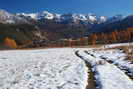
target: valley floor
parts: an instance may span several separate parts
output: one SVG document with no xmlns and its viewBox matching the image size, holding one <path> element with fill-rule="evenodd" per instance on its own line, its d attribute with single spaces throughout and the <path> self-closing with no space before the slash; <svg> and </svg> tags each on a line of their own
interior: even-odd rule
<svg viewBox="0 0 133 89">
<path fill-rule="evenodd" d="M 116 49 L 110 49 L 106 50 L 102 47 L 100 48 L 56 48 L 50 49 L 28 50 L 22 50 L 4 51 L 0 51 L 0 89 L 132 89 L 133 87 L 133 64 L 129 59 L 128 61 L 127 56 L 122 50 Z M 111 46 L 107 46 L 105 47 L 109 47 Z"/>
</svg>

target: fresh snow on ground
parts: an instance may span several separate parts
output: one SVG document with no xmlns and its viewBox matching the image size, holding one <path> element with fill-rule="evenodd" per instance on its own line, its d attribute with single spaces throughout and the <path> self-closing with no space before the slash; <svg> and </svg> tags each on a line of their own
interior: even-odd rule
<svg viewBox="0 0 133 89">
<path fill-rule="evenodd" d="M 95 73 L 95 76 L 97 87 L 96 89 L 132 89 L 133 87 L 133 82 L 123 71 L 113 64 L 108 63 L 106 60 L 102 59 L 99 57 L 98 56 L 100 52 L 100 51 L 96 53 L 96 50 L 90 50 L 86 52 L 85 51 L 87 50 L 80 50 L 79 53 L 83 58 L 85 60 L 92 65 L 92 68 Z M 110 55 L 110 57 L 115 56 L 119 56 L 117 55 Z M 123 55 L 125 54 L 120 54 Z"/>
<path fill-rule="evenodd" d="M 90 49 L 84 48 L 55 48 L 51 49 L 29 50 L 24 50 L 4 51 L 0 51 L 0 89 L 86 89 L 88 76 L 88 69 L 84 61 L 86 61 L 91 64 L 91 68 L 94 73 L 95 80 L 94 81 L 96 84 L 96 89 L 132 89 L 133 87 L 133 82 L 130 78 L 122 69 L 126 69 L 131 72 L 131 73 L 133 77 L 133 65 L 130 61 L 126 60 L 125 60 L 127 55 L 121 50 L 117 49 L 109 49 L 104 50 L 103 47 L 101 48 L 88 48 Z M 80 54 L 79 55 L 78 57 L 76 53 Z M 109 47 L 113 47 L 115 46 L 111 46 Z"/>
<path fill-rule="evenodd" d="M 95 67 L 97 68 L 95 68 L 97 72 L 98 76 L 97 74 L 96 76 L 99 81 L 101 81 L 101 88 L 104 89 L 132 89 L 133 87 L 133 81 L 132 81 L 128 78 L 129 77 L 125 75 L 125 73 L 112 64 L 107 63 L 103 65 L 99 65 Z"/>
<path fill-rule="evenodd" d="M 124 53 L 123 52 L 123 51 L 116 49 L 112 49 L 110 50 L 104 50 L 90 51 L 89 52 L 93 54 L 98 58 L 103 58 L 108 61 L 112 61 L 113 63 L 114 64 L 119 66 L 117 67 L 120 67 L 122 69 L 126 69 L 131 72 L 130 76 L 131 74 L 133 77 L 133 66 L 132 62 L 127 59 L 127 55 Z"/>
<path fill-rule="evenodd" d="M 0 89 L 85 89 L 87 83 L 88 73 L 87 75 L 88 70 L 86 66 L 85 65 L 84 61 L 83 61 L 74 54 L 75 49 L 66 48 L 60 49 L 61 48 L 57 48 L 53 49 L 35 50 L 26 50 L 6 51 L 0 51 Z"/>
<path fill-rule="evenodd" d="M 103 48 L 110 48 L 122 46 L 128 46 L 133 45 L 132 41 L 131 43 L 122 43 L 112 44 L 104 45 Z"/>
</svg>

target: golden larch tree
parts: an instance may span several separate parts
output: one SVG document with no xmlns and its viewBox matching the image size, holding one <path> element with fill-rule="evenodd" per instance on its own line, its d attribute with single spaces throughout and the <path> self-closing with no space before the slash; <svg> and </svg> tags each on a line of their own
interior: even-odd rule
<svg viewBox="0 0 133 89">
<path fill-rule="evenodd" d="M 95 34 L 93 34 L 92 37 L 92 45 L 95 46 L 96 44 L 97 39 L 97 35 Z"/>
<path fill-rule="evenodd" d="M 17 44 L 16 41 L 8 37 L 6 37 L 4 41 L 4 44 L 9 47 L 12 48 L 17 48 Z"/>
</svg>

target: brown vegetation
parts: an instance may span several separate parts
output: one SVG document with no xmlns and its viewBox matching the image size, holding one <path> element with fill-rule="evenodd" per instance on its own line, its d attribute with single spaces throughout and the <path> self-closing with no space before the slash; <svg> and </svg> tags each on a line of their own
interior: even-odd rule
<svg viewBox="0 0 133 89">
<path fill-rule="evenodd" d="M 8 38 L 5 38 L 4 42 L 5 46 L 9 47 L 10 48 L 17 48 L 18 47 L 15 40 L 12 39 L 7 37 Z"/>
<path fill-rule="evenodd" d="M 127 55 L 127 60 L 129 60 L 133 62 L 133 45 L 128 45 L 130 46 L 124 46 L 120 48 L 124 50 L 124 51 Z"/>
<path fill-rule="evenodd" d="M 112 32 L 104 33 L 103 32 L 99 33 L 94 33 L 88 36 L 89 37 L 84 37 L 77 39 L 72 40 L 74 39 L 67 39 L 57 42 L 50 44 L 48 44 L 48 46 L 53 47 L 68 47 L 83 46 L 92 45 L 94 47 L 98 44 L 105 44 L 118 43 L 125 42 L 129 42 L 133 41 L 133 28 L 129 28 L 125 30 L 116 30 Z"/>
<path fill-rule="evenodd" d="M 29 48 L 42 47 L 72 47 L 85 46 L 92 45 L 94 47 L 97 45 L 105 44 L 118 43 L 125 42 L 129 42 L 133 41 L 133 28 L 129 28 L 125 30 L 116 30 L 112 32 L 108 32 L 94 33 L 91 34 L 87 37 L 83 37 L 76 39 L 68 38 L 70 39 L 65 39 L 50 41 L 44 44 L 45 43 L 39 42 L 35 42 L 33 39 L 32 41 L 30 40 L 25 41 L 23 45 L 17 45 L 18 44 L 20 44 L 15 42 L 19 42 L 14 40 L 15 39 L 8 38 L 10 37 L 5 38 L 4 43 L 7 46 L 11 48 L 18 48 L 18 47 L 19 46 L 19 48 Z M 53 35 L 52 37 L 54 37 Z"/>
</svg>

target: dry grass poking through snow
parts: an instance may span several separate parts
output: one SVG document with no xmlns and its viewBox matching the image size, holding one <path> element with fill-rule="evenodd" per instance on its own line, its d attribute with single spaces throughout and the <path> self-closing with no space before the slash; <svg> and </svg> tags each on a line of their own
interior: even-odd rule
<svg viewBox="0 0 133 89">
<path fill-rule="evenodd" d="M 103 49 L 105 50 L 114 49 L 118 49 L 123 50 L 124 53 L 127 54 L 127 58 L 125 59 L 132 61 L 133 63 L 133 45 L 129 45 L 125 46 L 119 46 Z"/>
<path fill-rule="evenodd" d="M 123 52 L 127 54 L 127 59 L 132 61 L 133 63 L 133 45 L 131 46 L 127 46 L 119 47 L 123 50 L 125 51 Z"/>
</svg>

